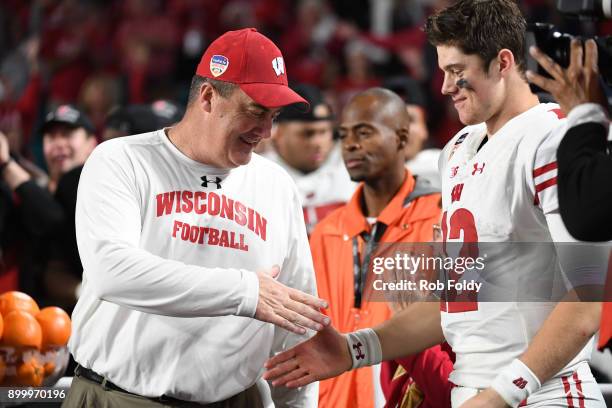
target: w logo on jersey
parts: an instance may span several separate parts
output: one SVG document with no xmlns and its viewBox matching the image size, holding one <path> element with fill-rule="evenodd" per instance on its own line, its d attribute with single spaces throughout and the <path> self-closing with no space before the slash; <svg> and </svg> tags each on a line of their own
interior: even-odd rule
<svg viewBox="0 0 612 408">
<path fill-rule="evenodd" d="M 461 183 L 454 186 L 451 192 L 451 203 L 455 202 L 460 200 L 462 192 L 464 185 L 465 184 Z"/>
<path fill-rule="evenodd" d="M 277 57 L 272 60 L 272 66 L 277 76 L 279 76 L 285 73 L 284 61 L 282 57 Z"/>
<path fill-rule="evenodd" d="M 528 382 L 521 377 L 519 377 L 513 381 L 513 384 L 517 387 L 521 389 L 524 389 Z"/>
</svg>

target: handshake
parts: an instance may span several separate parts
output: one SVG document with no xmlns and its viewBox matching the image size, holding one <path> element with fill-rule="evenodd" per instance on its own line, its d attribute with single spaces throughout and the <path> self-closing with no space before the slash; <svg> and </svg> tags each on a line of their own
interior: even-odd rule
<svg viewBox="0 0 612 408">
<path fill-rule="evenodd" d="M 276 265 L 268 270 L 262 270 L 257 272 L 259 283 L 259 297 L 255 315 L 255 319 L 271 323 L 297 334 L 305 334 L 307 328 L 317 331 L 321 330 L 330 323 L 330 319 L 319 311 L 328 307 L 327 302 L 282 284 L 275 279 L 280 274 L 280 268 Z"/>
</svg>

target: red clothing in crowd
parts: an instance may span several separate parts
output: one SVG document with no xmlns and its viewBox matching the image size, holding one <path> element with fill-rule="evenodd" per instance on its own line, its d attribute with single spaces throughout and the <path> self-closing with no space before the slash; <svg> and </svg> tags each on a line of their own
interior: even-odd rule
<svg viewBox="0 0 612 408">
<path fill-rule="evenodd" d="M 432 347 L 418 354 L 393 361 L 384 361 L 381 370 L 381 385 L 387 402 L 384 408 L 438 408 L 450 406 L 450 392 L 453 386 L 448 379 L 453 368 L 454 354 L 447 343 Z"/>
</svg>

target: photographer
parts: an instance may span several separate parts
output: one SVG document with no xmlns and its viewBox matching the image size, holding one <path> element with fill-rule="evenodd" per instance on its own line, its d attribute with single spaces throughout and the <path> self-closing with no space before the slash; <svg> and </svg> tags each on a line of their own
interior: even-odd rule
<svg viewBox="0 0 612 408">
<path fill-rule="evenodd" d="M 562 218 L 569 232 L 578 239 L 588 241 L 605 241 L 612 240 L 612 185 L 608 179 L 612 174 L 612 158 L 607 149 L 607 138 L 609 130 L 608 105 L 599 82 L 598 56 L 596 42 L 589 38 L 584 45 L 584 61 L 582 43 L 578 40 L 573 40 L 570 47 L 570 63 L 567 69 L 563 69 L 550 58 L 533 46 L 529 51 L 536 60 L 554 79 L 548 79 L 529 71 L 526 75 L 531 82 L 552 94 L 568 117 L 567 131 L 557 151 L 559 205 Z M 599 347 L 612 347 L 612 302 L 604 302 Z M 612 291 L 612 261 L 609 267 L 606 288 L 607 298 Z"/>
<path fill-rule="evenodd" d="M 599 82 L 597 47 L 594 40 L 588 39 L 584 46 L 584 62 L 582 42 L 574 39 L 571 44 L 570 66 L 564 70 L 550 58 L 534 47 L 529 51 L 538 62 L 554 79 L 549 79 L 529 71 L 527 75 L 530 81 L 550 93 L 568 116 L 567 126 L 568 130 L 559 147 L 557 155 L 559 200 L 561 215 L 568 230 L 575 238 L 586 241 L 605 241 L 612 240 L 612 212 L 608 211 L 612 203 L 612 185 L 608 179 L 612 174 L 612 158 L 607 151 L 607 138 L 609 126 L 609 120 L 607 116 L 607 103 Z"/>
</svg>

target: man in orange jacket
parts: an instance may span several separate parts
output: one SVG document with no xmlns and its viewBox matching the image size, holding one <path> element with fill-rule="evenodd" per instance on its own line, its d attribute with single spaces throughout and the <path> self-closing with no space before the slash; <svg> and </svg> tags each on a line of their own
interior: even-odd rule
<svg viewBox="0 0 612 408">
<path fill-rule="evenodd" d="M 348 203 L 332 213 L 315 227 L 310 241 L 318 287 L 319 296 L 328 300 L 330 307 L 324 312 L 330 316 L 333 325 L 342 333 L 375 326 L 392 316 L 387 303 L 371 299 L 369 290 L 365 292 L 369 257 L 377 243 L 428 242 L 432 240 L 433 226 L 440 217 L 440 194 L 427 183 L 415 178 L 404 166 L 404 148 L 408 142 L 410 121 L 404 102 L 397 94 L 383 88 L 372 88 L 355 96 L 344 109 L 339 130 L 344 162 L 352 180 L 361 183 Z M 366 367 L 320 382 L 319 407 L 324 408 L 362 407 L 367 408 L 375 407 L 375 383 L 379 383 L 379 374 L 370 367 Z"/>
</svg>

